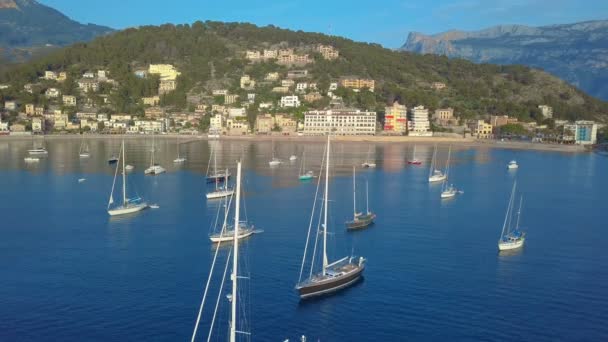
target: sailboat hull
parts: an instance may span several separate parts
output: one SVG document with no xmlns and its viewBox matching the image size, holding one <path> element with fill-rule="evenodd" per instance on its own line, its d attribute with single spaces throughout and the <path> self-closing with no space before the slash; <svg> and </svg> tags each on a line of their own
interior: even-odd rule
<svg viewBox="0 0 608 342">
<path fill-rule="evenodd" d="M 206 196 L 207 199 L 215 199 L 227 197 L 231 196 L 235 193 L 234 192 L 233 190 L 218 190 L 220 191 L 216 191 L 209 193 L 207 193 Z"/>
<path fill-rule="evenodd" d="M 498 247 L 500 251 L 511 250 L 517 249 L 523 247 L 526 238 L 522 238 L 514 241 L 499 241 L 498 246 Z"/>
<path fill-rule="evenodd" d="M 229 180 L 230 176 L 226 177 L 227 176 L 221 175 L 217 175 L 219 176 L 209 176 L 206 178 L 208 183 L 224 182 L 226 179 L 227 178 L 228 178 Z"/>
<path fill-rule="evenodd" d="M 448 190 L 441 193 L 441 197 L 442 199 L 446 199 L 455 197 L 457 192 L 455 191 Z"/>
<path fill-rule="evenodd" d="M 441 182 L 445 180 L 446 178 L 446 176 L 444 175 L 434 175 L 429 177 L 429 181 L 430 183 L 437 182 Z"/>
<path fill-rule="evenodd" d="M 108 214 L 111 216 L 116 216 L 130 214 L 138 212 L 148 208 L 148 204 L 146 203 L 141 203 L 137 204 L 124 206 L 121 206 L 114 209 L 108 210 Z"/>
<path fill-rule="evenodd" d="M 347 229 L 350 230 L 356 230 L 365 228 L 371 225 L 376 217 L 376 215 L 372 213 L 372 214 L 358 216 L 355 220 L 346 222 Z"/>
<path fill-rule="evenodd" d="M 31 155 L 44 155 L 49 154 L 47 153 L 49 152 L 44 149 L 32 149 L 27 151 Z"/>
<path fill-rule="evenodd" d="M 350 263 L 346 265 L 352 267 L 352 270 L 342 275 L 335 277 L 330 276 L 316 281 L 314 279 L 296 287 L 299 293 L 301 299 L 305 299 L 328 294 L 341 290 L 350 286 L 360 279 L 365 268 L 364 264 L 359 265 Z"/>
<path fill-rule="evenodd" d="M 215 234 L 210 236 L 210 240 L 214 243 L 223 242 L 232 242 L 234 239 L 234 230 L 230 230 L 232 231 L 227 231 L 222 234 Z M 239 232 L 238 239 L 243 239 L 248 237 L 254 234 L 255 232 L 253 228 L 244 228 L 246 229 L 239 228 Z"/>
<path fill-rule="evenodd" d="M 158 175 L 166 172 L 166 171 L 163 167 L 156 165 L 145 170 L 145 175 Z"/>
<path fill-rule="evenodd" d="M 81 158 L 89 158 L 90 156 L 90 154 L 88 153 L 80 153 L 79 156 Z"/>
</svg>

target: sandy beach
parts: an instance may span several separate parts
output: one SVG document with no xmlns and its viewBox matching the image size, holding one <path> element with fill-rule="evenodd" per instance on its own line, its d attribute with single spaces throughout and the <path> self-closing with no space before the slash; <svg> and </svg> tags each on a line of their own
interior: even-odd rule
<svg viewBox="0 0 608 342">
<path fill-rule="evenodd" d="M 494 148 L 559 152 L 574 153 L 585 153 L 591 150 L 579 145 L 567 145 L 511 141 L 483 140 L 471 138 L 437 137 L 382 136 L 336 136 L 332 139 L 337 142 L 345 142 L 389 144 L 413 144 L 426 145 L 430 144 L 445 145 L 452 145 L 475 148 Z M 248 135 L 244 136 L 223 136 L 218 140 L 237 141 L 270 141 L 301 143 L 314 142 L 321 142 L 325 141 L 325 136 L 295 136 L 273 135 Z M 36 139 L 83 139 L 136 139 L 150 139 L 151 135 L 136 135 L 132 134 L 120 135 L 90 134 L 83 135 L 53 135 L 35 136 Z M 209 140 L 206 134 L 202 135 L 161 134 L 154 137 L 158 139 L 178 139 L 183 142 L 202 140 Z M 32 140 L 32 135 L 9 135 L 0 136 L 0 140 Z"/>
</svg>

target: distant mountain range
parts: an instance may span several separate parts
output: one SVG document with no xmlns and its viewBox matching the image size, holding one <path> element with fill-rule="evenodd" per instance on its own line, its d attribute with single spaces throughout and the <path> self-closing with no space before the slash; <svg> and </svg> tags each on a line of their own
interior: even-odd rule
<svg viewBox="0 0 608 342">
<path fill-rule="evenodd" d="M 113 32 L 112 28 L 91 24 L 82 24 L 72 20 L 58 11 L 33 0 L 0 0 L 0 59 L 21 61 L 27 59 L 38 52 L 54 47 L 67 45 L 77 42 L 88 41 L 98 36 Z"/>
<path fill-rule="evenodd" d="M 435 54 L 464 59 L 479 63 L 510 64 L 521 64 L 545 70 L 565 80 L 592 95 L 608 101 L 608 19 L 571 24 L 534 27 L 519 25 L 504 25 L 473 32 L 451 31 L 433 35 L 427 35 L 415 32 L 410 33 L 401 50 L 425 54 Z"/>
</svg>

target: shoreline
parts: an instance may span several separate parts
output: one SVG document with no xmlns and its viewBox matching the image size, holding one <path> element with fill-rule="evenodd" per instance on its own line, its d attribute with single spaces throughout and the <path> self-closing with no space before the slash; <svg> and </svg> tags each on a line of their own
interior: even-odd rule
<svg viewBox="0 0 608 342">
<path fill-rule="evenodd" d="M 580 153 L 590 152 L 590 150 L 581 145 L 566 145 L 512 141 L 482 140 L 471 138 L 391 136 L 335 136 L 332 141 L 341 142 L 391 144 L 422 144 L 453 145 L 472 148 L 491 148 L 553 152 Z M 0 140 L 25 140 L 38 139 L 61 140 L 86 139 L 149 139 L 153 136 L 159 139 L 175 139 L 193 141 L 210 140 L 243 141 L 247 142 L 264 141 L 277 141 L 297 143 L 325 142 L 325 136 L 299 136 L 265 135 L 227 136 L 222 136 L 218 139 L 211 139 L 204 135 L 191 135 L 169 134 L 145 135 L 131 134 L 119 135 L 97 134 L 71 135 L 59 135 L 15 135 L 0 136 Z"/>
</svg>

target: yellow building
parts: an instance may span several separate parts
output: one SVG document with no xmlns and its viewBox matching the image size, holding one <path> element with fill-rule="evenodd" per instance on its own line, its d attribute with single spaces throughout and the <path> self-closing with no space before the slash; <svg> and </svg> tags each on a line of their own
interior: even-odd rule
<svg viewBox="0 0 608 342">
<path fill-rule="evenodd" d="M 33 104 L 27 104 L 26 103 L 25 108 L 26 115 L 30 115 L 30 116 L 35 114 L 35 105 Z"/>
<path fill-rule="evenodd" d="M 275 125 L 279 127 L 282 133 L 295 133 L 297 128 L 297 121 L 292 118 L 292 117 L 285 115 L 281 114 L 277 114 L 274 119 L 275 123 Z"/>
<path fill-rule="evenodd" d="M 492 138 L 493 125 L 487 123 L 483 120 L 477 120 L 476 127 L 474 131 L 474 136 L 479 139 L 488 139 Z"/>
<path fill-rule="evenodd" d="M 243 135 L 247 133 L 249 129 L 249 125 L 247 120 L 245 119 L 237 118 L 231 119 L 233 118 L 229 118 L 227 121 L 228 134 L 231 135 Z"/>
<path fill-rule="evenodd" d="M 263 114 L 265 115 L 261 115 L 257 116 L 255 124 L 257 133 L 262 134 L 267 134 L 271 132 L 274 127 L 274 123 L 275 121 L 272 115 L 270 114 Z"/>
<path fill-rule="evenodd" d="M 375 88 L 375 81 L 372 79 L 349 78 L 348 78 L 344 78 L 340 80 L 340 86 L 347 88 L 357 89 L 357 90 L 361 89 L 366 88 L 373 92 Z"/>
<path fill-rule="evenodd" d="M 175 80 L 181 74 L 173 65 L 169 64 L 150 64 L 148 72 L 150 74 L 159 74 L 161 80 Z"/>
<path fill-rule="evenodd" d="M 384 132 L 391 134 L 405 134 L 407 126 L 407 108 L 405 105 L 401 105 L 398 101 L 395 101 L 392 106 L 385 107 L 385 115 Z"/>
<path fill-rule="evenodd" d="M 146 97 L 142 98 L 144 105 L 151 106 L 156 106 L 160 103 L 160 99 L 159 96 L 153 96 L 151 97 Z"/>
</svg>

